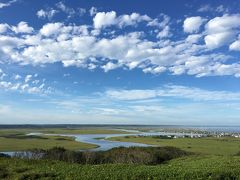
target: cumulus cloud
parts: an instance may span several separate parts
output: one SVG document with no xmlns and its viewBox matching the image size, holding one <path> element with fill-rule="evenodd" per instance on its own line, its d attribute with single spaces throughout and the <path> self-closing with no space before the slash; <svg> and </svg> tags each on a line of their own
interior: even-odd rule
<svg viewBox="0 0 240 180">
<path fill-rule="evenodd" d="M 231 42 L 234 39 L 235 33 L 230 31 L 231 32 L 226 31 L 224 32 L 215 33 L 205 36 L 205 42 L 207 46 L 208 47 L 213 49 L 216 48 L 220 47 L 226 44 Z"/>
<path fill-rule="evenodd" d="M 114 11 L 110 11 L 112 12 L 101 12 L 97 13 L 93 19 L 94 27 L 96 28 L 100 28 L 112 25 L 116 23 L 116 12 Z"/>
<path fill-rule="evenodd" d="M 205 41 L 206 45 L 210 48 L 217 48 L 230 43 L 231 42 L 235 39 L 237 32 L 238 29 L 239 31 L 240 23 L 240 16 L 239 14 L 229 15 L 227 14 L 220 17 L 216 17 L 212 19 L 207 23 L 205 29 L 206 27 L 207 36 L 205 37 Z"/>
<path fill-rule="evenodd" d="M 238 69 L 239 65 L 235 58 L 226 52 L 218 52 L 212 51 L 216 48 L 224 45 L 228 45 L 230 50 L 238 50 L 238 39 L 236 39 L 236 35 L 239 30 L 237 24 L 232 22 L 231 17 L 235 22 L 240 15 L 226 15 L 214 18 L 208 21 L 203 32 L 194 33 L 200 31 L 199 27 L 194 29 L 187 29 L 188 36 L 184 38 L 172 38 L 170 28 L 169 17 L 162 15 L 158 18 L 151 18 L 146 15 L 141 15 L 137 13 L 128 14 L 117 16 L 115 11 L 110 12 L 98 12 L 93 18 L 94 22 L 94 26 L 84 25 L 67 24 L 59 22 L 44 24 L 40 29 L 36 30 L 32 29 L 26 22 L 21 22 L 16 26 L 5 24 L 6 27 L 10 27 L 9 31 L 3 30 L 0 36 L 0 51 L 3 62 L 8 62 L 18 63 L 22 65 L 30 64 L 37 65 L 60 62 L 65 67 L 74 66 L 91 70 L 98 68 L 102 69 L 106 72 L 118 68 L 131 69 L 139 68 L 145 73 L 160 74 L 164 72 L 170 73 L 174 75 L 188 74 L 198 77 L 209 76 L 232 75 L 239 78 L 239 73 Z M 138 26 L 134 26 L 144 21 L 142 26 L 151 29 L 151 39 L 142 31 L 138 31 Z M 126 31 L 123 35 L 118 29 L 126 26 L 132 26 L 133 31 Z M 202 23 L 205 19 L 197 17 Z M 108 27 L 112 25 L 111 30 L 103 27 Z M 13 26 L 15 31 L 9 32 Z"/>
<path fill-rule="evenodd" d="M 106 27 L 113 25 L 117 25 L 120 27 L 135 25 L 140 22 L 145 21 L 149 21 L 152 19 L 146 15 L 141 15 L 137 13 L 133 13 L 129 15 L 125 14 L 117 17 L 117 15 L 115 11 L 110 11 L 112 12 L 98 12 L 93 19 L 94 27 L 98 29 Z"/>
<path fill-rule="evenodd" d="M 198 32 L 201 26 L 205 20 L 206 19 L 201 18 L 203 17 L 197 16 L 195 17 L 189 17 L 184 20 L 184 24 L 183 25 L 184 32 L 189 33 L 191 33 Z"/>
<path fill-rule="evenodd" d="M 8 24 L 4 23 L 2 24 L 0 24 L 0 34 L 3 33 L 8 32 L 6 31 L 11 28 L 10 27 Z"/>
<path fill-rule="evenodd" d="M 61 23 L 47 23 L 49 24 L 45 24 L 40 30 L 40 34 L 44 35 L 45 36 L 50 36 L 58 33 L 61 29 L 61 27 L 64 25 Z"/>
<path fill-rule="evenodd" d="M 22 21 L 16 26 L 12 26 L 12 30 L 16 33 L 32 33 L 34 30 L 32 27 L 28 26 L 28 23 L 23 21 Z"/>
</svg>

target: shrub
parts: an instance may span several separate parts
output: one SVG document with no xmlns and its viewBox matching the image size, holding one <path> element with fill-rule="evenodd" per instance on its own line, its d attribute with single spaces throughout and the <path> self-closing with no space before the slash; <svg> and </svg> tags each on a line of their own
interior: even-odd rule
<svg viewBox="0 0 240 180">
<path fill-rule="evenodd" d="M 80 152 L 70 151 L 60 147 L 56 147 L 48 150 L 36 150 L 31 151 L 32 155 L 31 156 L 35 158 L 40 159 L 58 160 L 72 163 L 87 164 L 104 164 L 111 163 L 111 164 L 115 163 L 138 164 L 151 164 L 149 165 L 159 164 L 165 161 L 190 154 L 186 152 L 177 148 L 171 147 L 130 147 L 128 148 L 124 147 L 114 148 L 110 150 L 106 151 L 90 151 Z M 30 154 L 29 152 L 24 154 Z"/>
</svg>

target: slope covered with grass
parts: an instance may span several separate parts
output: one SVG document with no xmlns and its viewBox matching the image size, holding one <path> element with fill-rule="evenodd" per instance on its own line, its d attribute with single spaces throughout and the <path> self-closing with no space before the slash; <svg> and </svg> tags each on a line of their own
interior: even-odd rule
<svg viewBox="0 0 240 180">
<path fill-rule="evenodd" d="M 50 160 L 26 160 L 18 159 L 0 158 L 0 179 L 38 179 L 36 178 L 45 179 L 115 179 L 226 179 L 240 179 L 240 157 L 234 156 L 226 157 L 228 156 L 189 156 L 183 158 L 175 159 L 163 164 L 152 166 L 144 165 L 114 164 L 92 165 L 82 165 Z"/>
</svg>

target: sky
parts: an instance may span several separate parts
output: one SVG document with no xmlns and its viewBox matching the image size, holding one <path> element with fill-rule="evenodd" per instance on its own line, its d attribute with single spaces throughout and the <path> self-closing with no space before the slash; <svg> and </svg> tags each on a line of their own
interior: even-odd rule
<svg viewBox="0 0 240 180">
<path fill-rule="evenodd" d="M 136 124 L 179 125 L 227 125 L 231 126 L 240 125 L 240 0 L 191 0 L 147 0 L 118 0 L 114 1 L 104 0 L 40 0 L 0 0 L 0 124 Z"/>
</svg>

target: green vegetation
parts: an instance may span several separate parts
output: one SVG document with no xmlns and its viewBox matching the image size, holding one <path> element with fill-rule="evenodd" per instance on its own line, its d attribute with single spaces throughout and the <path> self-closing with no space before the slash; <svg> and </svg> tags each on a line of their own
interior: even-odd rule
<svg viewBox="0 0 240 180">
<path fill-rule="evenodd" d="M 160 147 L 147 147 L 117 148 L 102 152 L 75 152 L 70 150 L 86 149 L 96 147 L 95 145 L 78 142 L 75 141 L 73 137 L 60 136 L 36 135 L 26 136 L 26 133 L 37 132 L 53 134 L 99 134 L 126 133 L 121 131 L 98 129 L 77 129 L 44 128 L 40 129 L 16 129 L 0 130 L 0 151 L 26 150 L 36 148 L 40 148 L 43 150 L 32 150 L 36 159 L 20 158 L 28 156 L 19 153 L 19 158 L 8 158 L 0 154 L 0 179 L 82 179 L 136 179 L 217 179 L 240 179 L 240 139 L 231 137 L 217 138 L 212 137 L 202 138 L 166 138 L 161 136 L 157 137 L 132 136 L 122 137 L 113 137 L 109 140 L 131 142 L 135 142 L 156 145 Z M 56 146 L 60 146 L 64 148 L 52 148 Z"/>
<path fill-rule="evenodd" d="M 166 161 L 176 158 L 188 155 L 190 154 L 177 148 L 171 147 L 130 147 L 128 148 L 124 147 L 114 148 L 107 151 L 83 151 L 83 152 L 67 150 L 61 147 L 56 147 L 51 149 L 47 150 L 38 149 L 30 150 L 26 152 L 17 153 L 16 157 L 23 158 L 55 160 L 59 160 L 68 162 L 72 163 L 87 164 L 107 164 L 111 163 L 140 164 L 152 165 L 159 164 Z"/>
<path fill-rule="evenodd" d="M 223 156 L 188 156 L 181 158 L 175 159 L 163 164 L 153 166 L 130 164 L 115 164 L 93 165 L 81 165 L 72 163 L 68 163 L 60 161 L 46 160 L 29 160 L 6 158 L 0 158 L 0 179 L 85 179 L 83 180 L 94 179 L 102 180 L 109 179 L 204 179 L 240 179 L 240 157 L 234 156 L 227 157 Z"/>
<path fill-rule="evenodd" d="M 67 149 L 75 150 L 84 149 L 96 148 L 97 146 L 92 144 L 84 143 L 75 141 L 74 137 L 58 136 L 37 135 L 33 135 L 29 136 L 22 134 L 3 134 L 3 132 L 0 136 L 0 151 L 21 151 L 40 147 L 43 149 L 47 149 L 52 148 L 56 146 L 61 146 L 66 148 Z"/>
<path fill-rule="evenodd" d="M 113 137 L 108 139 L 110 140 L 119 141 L 130 142 L 134 142 L 147 144 L 161 146 L 170 146 L 179 148 L 187 151 L 201 154 L 218 155 L 234 155 L 238 152 L 240 151 L 240 139 L 231 137 L 217 138 L 212 137 L 200 138 L 185 138 L 169 139 L 165 139 L 147 136 L 148 137 L 138 136 L 130 136 L 126 137 Z"/>
</svg>

